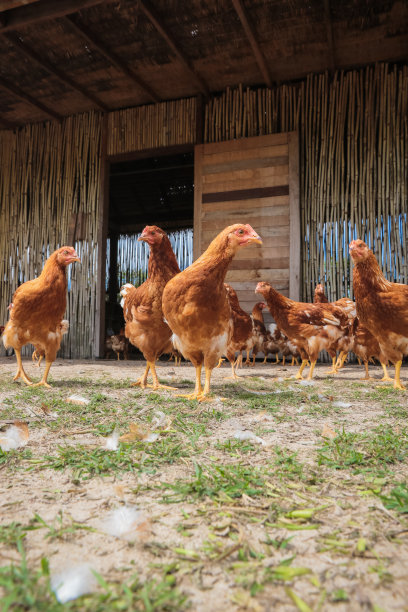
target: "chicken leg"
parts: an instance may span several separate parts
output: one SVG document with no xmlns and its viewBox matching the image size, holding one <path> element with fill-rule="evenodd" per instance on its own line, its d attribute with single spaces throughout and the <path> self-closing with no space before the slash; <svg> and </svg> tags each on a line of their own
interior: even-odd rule
<svg viewBox="0 0 408 612">
<path fill-rule="evenodd" d="M 386 382 L 393 382 L 393 379 L 389 376 L 386 365 L 385 363 L 381 363 L 381 365 L 383 369 L 384 375 L 381 381 Z"/>
<path fill-rule="evenodd" d="M 400 371 L 402 364 L 402 359 L 395 364 L 395 370 L 394 387 L 395 389 L 404 390 L 407 388 L 401 383 L 400 376 Z"/>
<path fill-rule="evenodd" d="M 154 362 L 147 362 L 150 367 L 152 375 L 153 381 L 153 385 L 147 385 L 148 387 L 153 389 L 154 390 L 162 389 L 171 390 L 176 390 L 176 387 L 174 387 L 166 385 L 161 384 L 158 379 Z"/>
<path fill-rule="evenodd" d="M 148 373 L 150 369 L 150 364 L 148 361 L 146 367 L 144 374 L 135 382 L 130 384 L 132 385 L 130 386 L 139 386 L 143 389 L 145 389 L 147 385 L 147 379 Z"/>
<path fill-rule="evenodd" d="M 331 369 L 326 372 L 328 374 L 336 374 L 338 373 L 336 364 L 337 360 L 337 357 L 335 356 L 333 357 L 332 358 L 332 365 Z"/>
<path fill-rule="evenodd" d="M 43 386 L 47 388 L 51 388 L 51 384 L 50 386 L 47 382 L 48 375 L 53 362 L 46 359 L 45 368 L 44 373 L 42 378 L 39 382 L 32 385 L 34 387 L 38 387 Z"/>
<path fill-rule="evenodd" d="M 180 397 L 186 399 L 192 400 L 197 399 L 200 397 L 203 392 L 203 389 L 201 383 L 201 375 L 202 365 L 198 365 L 200 366 L 196 366 L 196 378 L 195 389 L 193 393 L 187 394 L 178 394 L 174 397 Z"/>
<path fill-rule="evenodd" d="M 308 364 L 308 360 L 302 359 L 302 362 L 299 370 L 295 377 L 297 379 L 303 379 L 303 372 L 305 368 Z"/>
<path fill-rule="evenodd" d="M 371 376 L 370 378 L 368 366 L 368 361 L 366 360 L 364 361 L 365 373 L 365 377 L 364 377 L 360 380 L 367 380 L 365 381 L 373 380 Z"/>
<path fill-rule="evenodd" d="M 32 385 L 32 381 L 31 380 L 27 375 L 24 370 L 21 357 L 21 350 L 15 348 L 15 352 L 17 361 L 18 369 L 16 374 L 14 378 L 12 379 L 15 381 L 20 378 L 22 378 L 24 382 L 28 385 Z"/>
<path fill-rule="evenodd" d="M 311 380 L 313 378 L 313 374 L 316 363 L 317 360 L 312 361 L 311 359 L 311 361 L 309 373 L 307 377 L 307 380 Z"/>
<path fill-rule="evenodd" d="M 232 372 L 230 376 L 226 377 L 224 377 L 224 380 L 238 380 L 242 378 L 242 377 L 236 374 L 235 365 L 236 365 L 236 361 L 231 361 Z"/>
</svg>

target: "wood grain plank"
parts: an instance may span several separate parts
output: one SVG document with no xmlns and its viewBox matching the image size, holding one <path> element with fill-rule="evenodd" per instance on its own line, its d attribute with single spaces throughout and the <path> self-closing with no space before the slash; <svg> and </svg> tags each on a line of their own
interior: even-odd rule
<svg viewBox="0 0 408 612">
<path fill-rule="evenodd" d="M 245 208 L 257 208 L 281 206 L 285 206 L 289 207 L 289 194 L 287 195 L 283 195 L 271 197 L 255 198 L 249 198 L 245 200 L 245 204 L 241 204 L 238 206 L 245 206 Z M 202 210 L 206 212 L 213 211 L 219 212 L 236 209 L 237 207 L 237 200 L 233 200 L 231 201 L 222 201 L 222 209 L 219 202 L 208 202 L 202 204 Z"/>
<path fill-rule="evenodd" d="M 262 280 L 273 284 L 274 282 L 283 280 L 284 281 L 289 280 L 289 272 L 288 268 L 278 269 L 268 269 L 261 268 L 257 269 L 233 270 L 229 269 L 226 276 L 226 282 L 233 281 L 252 281 L 258 282 Z"/>
<path fill-rule="evenodd" d="M 252 160 L 266 157 L 271 158 L 283 156 L 288 156 L 288 144 L 278 145 L 262 147 L 258 145 L 251 149 L 226 150 L 224 147 L 216 152 L 209 154 L 204 154 L 203 161 L 203 165 L 204 169 L 207 165 L 214 165 L 220 163 L 225 163 L 244 160 Z"/>
<path fill-rule="evenodd" d="M 247 169 L 265 168 L 279 166 L 289 166 L 289 158 L 287 154 L 283 156 L 269 157 L 260 157 L 253 159 L 245 159 L 220 163 L 208 164 L 203 165 L 203 176 Z"/>
<path fill-rule="evenodd" d="M 211 230 L 216 230 L 220 231 L 228 225 L 231 225 L 235 223 L 247 223 L 255 229 L 257 228 L 257 231 L 262 232 L 264 228 L 271 227 L 287 226 L 289 228 L 290 219 L 289 218 L 289 213 L 282 215 L 261 216 L 236 212 L 238 213 L 231 213 L 223 218 L 209 219 L 203 220 L 201 224 L 202 231 Z"/>
<path fill-rule="evenodd" d="M 207 192 L 212 185 L 217 185 L 217 190 L 222 190 L 224 185 L 232 182 L 237 183 L 245 180 L 245 186 L 247 181 L 251 181 L 252 187 L 265 186 L 271 185 L 270 179 L 274 179 L 278 177 L 280 180 L 280 184 L 286 184 L 289 176 L 289 165 L 281 165 L 272 167 L 250 168 L 233 170 L 228 172 L 205 174 L 202 178 L 203 191 Z"/>
<path fill-rule="evenodd" d="M 289 185 L 284 183 L 280 184 L 281 177 L 271 178 L 271 177 L 267 180 L 271 183 L 277 182 L 277 185 L 267 185 L 264 187 L 253 188 L 251 181 L 240 181 L 241 185 L 236 182 L 225 183 L 223 186 L 223 190 L 217 192 L 218 185 L 212 186 L 208 186 L 206 193 L 202 193 L 202 203 L 213 202 L 238 201 L 256 198 L 271 197 L 283 195 L 289 195 Z M 246 188 L 242 187 L 242 184 L 246 184 Z M 239 187 L 239 189 L 231 189 L 234 187 Z"/>
<path fill-rule="evenodd" d="M 231 263 L 229 267 L 230 270 L 261 269 L 263 268 L 272 269 L 285 269 L 289 270 L 289 257 L 281 257 L 269 258 L 257 257 L 259 258 L 239 259 L 235 258 Z"/>
<path fill-rule="evenodd" d="M 258 136 L 226 141 L 222 143 L 211 143 L 203 145 L 204 147 L 204 154 L 206 155 L 219 152 L 222 146 L 224 151 L 228 151 L 245 150 L 253 148 L 260 148 L 269 146 L 287 144 L 288 140 L 287 132 L 286 132 L 262 136 Z"/>
<path fill-rule="evenodd" d="M 284 215 L 289 215 L 289 206 L 285 205 L 270 207 L 245 207 L 245 209 L 235 201 L 235 207 L 225 211 L 224 207 L 215 211 L 213 210 L 208 212 L 203 210 L 201 215 L 202 221 L 213 220 L 219 219 L 219 220 L 228 222 L 228 220 L 238 217 L 243 218 L 249 217 L 258 218 L 264 217 L 266 219 Z"/>
</svg>

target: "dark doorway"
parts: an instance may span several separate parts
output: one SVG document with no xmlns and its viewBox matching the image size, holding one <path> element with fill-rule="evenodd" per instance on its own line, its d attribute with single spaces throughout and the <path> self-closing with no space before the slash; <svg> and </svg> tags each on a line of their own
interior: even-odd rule
<svg viewBox="0 0 408 612">
<path fill-rule="evenodd" d="M 157 225 L 168 233 L 179 259 L 179 264 L 182 269 L 192 261 L 192 235 L 194 208 L 194 152 L 190 151 L 171 155 L 163 155 L 110 164 L 109 197 L 109 210 L 107 256 L 105 329 L 106 336 L 119 332 L 124 324 L 119 292 L 121 285 L 128 281 L 137 286 L 144 281 L 147 273 L 148 247 L 142 242 L 137 242 L 137 238 L 146 225 Z"/>
</svg>

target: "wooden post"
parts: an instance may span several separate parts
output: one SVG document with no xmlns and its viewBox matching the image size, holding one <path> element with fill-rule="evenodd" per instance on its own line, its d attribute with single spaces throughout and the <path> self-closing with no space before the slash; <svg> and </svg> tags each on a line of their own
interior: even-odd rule
<svg viewBox="0 0 408 612">
<path fill-rule="evenodd" d="M 105 332 L 105 293 L 106 271 L 106 251 L 108 224 L 109 204 L 109 180 L 110 164 L 107 157 L 108 121 L 108 115 L 105 114 L 102 121 L 101 148 L 101 161 L 100 184 L 97 229 L 97 236 L 98 254 L 96 300 L 95 325 L 94 356 L 101 358 L 104 354 Z"/>
<path fill-rule="evenodd" d="M 289 197 L 290 219 L 290 264 L 289 287 L 289 297 L 294 300 L 299 301 L 301 298 L 300 286 L 301 288 L 300 270 L 302 245 L 301 246 L 300 217 L 299 180 L 299 137 L 298 132 L 288 132 L 289 158 Z"/>
</svg>

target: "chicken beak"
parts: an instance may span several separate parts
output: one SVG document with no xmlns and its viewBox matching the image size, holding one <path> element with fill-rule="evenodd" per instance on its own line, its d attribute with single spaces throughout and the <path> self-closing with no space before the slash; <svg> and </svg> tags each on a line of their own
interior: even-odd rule
<svg viewBox="0 0 408 612">
<path fill-rule="evenodd" d="M 148 237 L 147 235 L 142 233 L 139 237 L 138 240 L 139 241 L 144 241 L 146 242 Z"/>
<path fill-rule="evenodd" d="M 69 259 L 69 263 L 77 262 L 81 263 L 81 261 L 79 257 L 75 252 Z"/>
<path fill-rule="evenodd" d="M 248 239 L 248 243 L 260 244 L 261 245 L 263 244 L 262 240 L 260 236 L 256 234 L 255 234 Z"/>
</svg>

